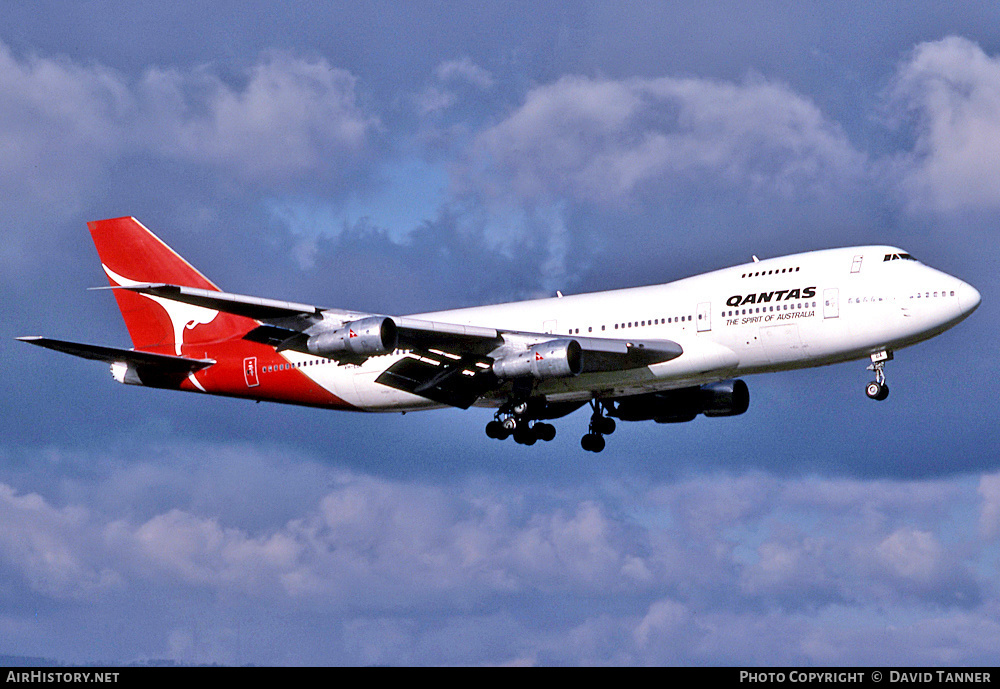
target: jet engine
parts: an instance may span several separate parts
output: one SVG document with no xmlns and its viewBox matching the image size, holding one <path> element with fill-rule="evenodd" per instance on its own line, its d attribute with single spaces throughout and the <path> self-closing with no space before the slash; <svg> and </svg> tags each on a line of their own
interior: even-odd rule
<svg viewBox="0 0 1000 689">
<path fill-rule="evenodd" d="M 347 323 L 337 329 L 321 332 L 309 337 L 306 344 L 309 354 L 335 358 L 340 354 L 371 355 L 383 354 L 396 350 L 398 338 L 397 326 L 391 318 L 375 316 L 361 319 Z"/>
<path fill-rule="evenodd" d="M 618 401 L 612 416 L 628 421 L 654 420 L 659 423 L 671 423 L 692 421 L 699 413 L 709 417 L 732 416 L 743 414 L 749 408 L 749 391 L 747 385 L 741 380 L 735 379 L 713 383 L 698 387 L 692 387 L 624 398 Z"/>
<path fill-rule="evenodd" d="M 132 363 L 118 361 L 111 363 L 110 368 L 111 375 L 117 382 L 128 385 L 133 385 L 157 388 L 176 389 L 187 376 L 186 372 L 170 371 L 165 371 L 153 366 L 136 365 Z"/>
<path fill-rule="evenodd" d="M 144 385 L 135 367 L 125 362 L 115 362 L 110 365 L 111 376 L 119 383 L 130 385 Z"/>
<path fill-rule="evenodd" d="M 524 351 L 495 360 L 492 369 L 497 378 L 504 379 L 532 376 L 538 380 L 579 375 L 583 368 L 583 352 L 579 343 L 571 339 L 558 339 L 532 345 Z"/>
</svg>

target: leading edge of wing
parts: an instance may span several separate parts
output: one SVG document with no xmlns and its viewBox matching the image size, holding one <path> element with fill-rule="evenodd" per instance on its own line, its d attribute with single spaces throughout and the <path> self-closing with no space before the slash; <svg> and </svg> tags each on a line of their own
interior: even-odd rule
<svg viewBox="0 0 1000 689">
<path fill-rule="evenodd" d="M 311 305 L 203 289 L 163 283 L 145 283 L 133 285 L 91 288 L 96 290 L 110 289 L 115 290 L 119 289 L 157 297 L 263 321 L 269 321 L 288 318 L 317 316 L 327 310 Z"/>
<path fill-rule="evenodd" d="M 196 359 L 185 357 L 79 343 L 37 336 L 25 336 L 16 338 L 20 341 L 87 359 L 112 363 L 122 362 L 142 366 L 151 366 L 166 372 L 179 372 L 186 373 L 200 370 L 217 363 L 211 359 Z"/>
<path fill-rule="evenodd" d="M 622 370 L 666 362 L 681 356 L 684 351 L 680 344 L 671 340 L 642 340 L 588 337 L 496 329 L 428 321 L 405 317 L 397 319 L 400 344 L 404 347 L 413 345 L 428 350 L 443 350 L 459 356 L 473 355 L 500 358 L 537 344 L 559 340 L 572 340 L 579 344 L 583 353 L 583 373 Z"/>
<path fill-rule="evenodd" d="M 595 372 L 625 370 L 669 361 L 680 356 L 684 351 L 680 344 L 671 340 L 644 340 L 586 337 L 518 331 L 432 321 L 407 317 L 395 317 L 400 347 L 442 351 L 461 356 L 469 355 L 498 357 L 546 341 L 569 339 L 575 340 L 584 352 L 584 372 Z M 167 284 L 149 284 L 113 287 L 199 306 L 276 324 L 288 329 L 289 333 L 304 332 L 327 314 L 347 320 L 368 315 L 360 312 L 326 309 L 310 305 Z"/>
</svg>

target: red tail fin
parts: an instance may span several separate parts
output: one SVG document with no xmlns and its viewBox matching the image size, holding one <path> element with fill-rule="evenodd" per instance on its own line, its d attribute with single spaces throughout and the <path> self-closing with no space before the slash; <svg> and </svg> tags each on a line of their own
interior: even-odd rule
<svg viewBox="0 0 1000 689">
<path fill-rule="evenodd" d="M 126 286 L 138 283 L 166 283 L 219 291 L 215 285 L 134 218 L 124 217 L 87 223 L 90 230 L 104 269 L 112 286 Z M 139 350 L 165 350 L 181 356 L 183 345 L 205 344 L 240 336 L 256 325 L 253 320 L 122 290 L 114 290 L 115 295 L 135 348 Z"/>
</svg>

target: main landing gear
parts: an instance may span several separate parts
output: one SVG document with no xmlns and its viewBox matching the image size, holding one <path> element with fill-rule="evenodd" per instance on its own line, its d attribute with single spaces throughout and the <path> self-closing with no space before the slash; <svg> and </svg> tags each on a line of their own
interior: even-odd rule
<svg viewBox="0 0 1000 689">
<path fill-rule="evenodd" d="M 604 415 L 606 408 L 604 403 L 598 400 L 591 400 L 592 413 L 588 433 L 581 438 L 581 446 L 584 450 L 599 453 L 605 448 L 605 441 L 604 436 L 613 433 L 616 427 L 614 419 Z"/>
<path fill-rule="evenodd" d="M 871 355 L 872 364 L 866 368 L 875 372 L 875 380 L 868 383 L 866 387 L 866 393 L 869 398 L 878 401 L 883 401 L 888 397 L 889 392 L 884 371 L 884 366 L 886 362 L 893 359 L 892 351 L 884 350 Z"/>
<path fill-rule="evenodd" d="M 539 440 L 550 441 L 556 436 L 556 428 L 551 424 L 532 420 L 527 414 L 529 406 L 527 400 L 517 401 L 512 400 L 501 406 L 496 413 L 493 421 L 488 423 L 485 430 L 488 437 L 501 440 L 511 437 L 519 444 L 532 445 Z"/>
</svg>

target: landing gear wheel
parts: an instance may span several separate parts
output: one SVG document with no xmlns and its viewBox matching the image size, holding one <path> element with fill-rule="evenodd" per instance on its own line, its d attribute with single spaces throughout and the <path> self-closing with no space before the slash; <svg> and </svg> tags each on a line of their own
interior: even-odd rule
<svg viewBox="0 0 1000 689">
<path fill-rule="evenodd" d="M 581 446 L 584 450 L 599 453 L 605 448 L 605 440 L 600 434 L 592 433 L 588 433 L 581 438 Z"/>
<path fill-rule="evenodd" d="M 592 414 L 587 434 L 582 437 L 581 446 L 585 451 L 600 452 L 605 448 L 606 443 L 603 436 L 613 433 L 616 428 L 616 421 L 604 415 L 607 406 L 601 401 L 595 399 L 591 401 Z"/>
<path fill-rule="evenodd" d="M 599 417 L 594 420 L 594 431 L 602 435 L 611 435 L 616 429 L 616 424 L 615 420 L 609 417 Z"/>
<path fill-rule="evenodd" d="M 871 399 L 878 401 L 883 401 L 889 396 L 889 387 L 884 383 L 880 383 L 877 381 L 871 381 L 866 388 L 866 395 Z"/>
<path fill-rule="evenodd" d="M 871 399 L 877 399 L 879 394 L 881 393 L 882 387 L 877 381 L 873 381 L 867 384 L 866 391 L 866 395 Z"/>
<path fill-rule="evenodd" d="M 500 439 L 506 435 L 506 430 L 501 422 L 497 420 L 487 423 L 485 430 L 487 436 L 493 439 Z"/>
<path fill-rule="evenodd" d="M 492 421 L 486 425 L 486 433 L 489 437 L 502 440 L 512 436 L 517 444 L 532 445 L 540 440 L 547 442 L 553 440 L 556 435 L 556 428 L 551 424 L 540 421 L 538 417 L 544 415 L 546 406 L 543 399 L 529 399 L 531 385 L 521 391 L 516 384 L 513 393 L 497 410 Z"/>
<path fill-rule="evenodd" d="M 556 435 L 556 429 L 552 424 L 544 423 L 536 423 L 534 427 L 534 431 L 540 440 L 547 442 L 553 440 Z"/>
<path fill-rule="evenodd" d="M 872 364 L 867 369 L 875 372 L 875 380 L 869 383 L 866 387 L 866 395 L 871 399 L 878 401 L 885 400 L 888 396 L 889 392 L 884 371 L 884 367 L 885 363 L 893 358 L 891 351 L 882 351 L 871 355 Z"/>
<path fill-rule="evenodd" d="M 526 424 L 519 424 L 513 435 L 515 442 L 525 445 L 533 445 L 538 439 L 535 429 L 530 427 Z"/>
</svg>

